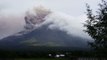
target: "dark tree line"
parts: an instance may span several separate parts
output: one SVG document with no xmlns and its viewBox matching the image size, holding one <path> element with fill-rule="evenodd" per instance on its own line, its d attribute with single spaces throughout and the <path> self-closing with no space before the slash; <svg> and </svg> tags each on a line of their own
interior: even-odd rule
<svg viewBox="0 0 107 60">
<path fill-rule="evenodd" d="M 84 25 L 87 29 L 84 31 L 87 32 L 94 40 L 94 42 L 90 42 L 88 43 L 92 46 L 91 47 L 95 49 L 95 51 L 99 52 L 100 54 L 103 53 L 107 53 L 107 2 L 103 0 L 101 1 L 103 2 L 98 5 L 99 7 L 99 8 L 96 12 L 96 14 L 93 14 L 92 9 L 89 8 L 91 7 L 87 4 L 86 3 L 87 11 L 87 18 L 88 18 L 85 24 Z"/>
</svg>

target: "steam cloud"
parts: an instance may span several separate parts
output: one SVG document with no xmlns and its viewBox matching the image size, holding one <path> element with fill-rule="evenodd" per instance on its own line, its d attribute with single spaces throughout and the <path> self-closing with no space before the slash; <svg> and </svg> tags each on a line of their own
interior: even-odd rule
<svg viewBox="0 0 107 60">
<path fill-rule="evenodd" d="M 31 28 L 31 25 L 35 26 L 36 24 L 36 28 L 38 26 L 46 25 L 49 24 L 48 28 L 51 29 L 57 29 L 65 32 L 70 35 L 73 35 L 85 38 L 90 38 L 87 34 L 83 32 L 83 28 L 84 30 L 82 22 L 83 24 L 84 20 L 86 20 L 85 16 L 75 17 L 73 17 L 63 13 L 54 11 L 51 11 L 45 8 L 44 10 L 44 7 L 37 7 L 36 10 L 34 10 L 30 11 L 29 13 L 31 14 L 26 16 L 28 19 L 30 24 L 31 21 L 32 23 L 27 26 L 30 26 Z M 30 13 L 30 12 L 32 12 L 32 11 L 37 13 L 34 14 Z M 37 22 L 38 20 L 41 21 L 43 22 Z M 36 22 L 34 25 L 35 20 Z M 40 19 L 37 19 L 38 18 Z"/>
<path fill-rule="evenodd" d="M 44 25 L 49 24 L 48 28 L 51 29 L 58 29 L 64 31 L 68 34 L 70 35 L 74 35 L 82 37 L 86 36 L 84 37 L 89 38 L 89 36 L 83 32 L 83 26 L 82 24 L 84 19 L 85 21 L 84 15 L 83 17 L 79 16 L 81 17 L 77 17 L 75 18 L 70 16 L 66 14 L 53 11 L 51 11 L 47 9 L 44 9 L 46 8 L 39 6 L 41 7 L 38 7 L 31 11 L 26 14 L 25 19 L 24 21 L 24 15 L 22 16 L 23 15 L 19 16 L 21 15 L 11 16 L 12 15 L 8 16 L 10 15 L 4 16 L 0 16 L 0 38 L 2 38 L 16 33 L 22 30 L 23 30 L 24 25 L 27 29 L 28 27 L 28 29 L 32 27 L 36 27 Z M 25 26 L 25 22 L 26 22 L 26 26 Z"/>
<path fill-rule="evenodd" d="M 48 28 L 51 29 L 57 29 L 65 32 L 70 35 L 73 35 L 85 38 L 91 38 L 88 36 L 89 35 L 83 32 L 84 27 L 83 29 L 83 25 L 82 23 L 86 20 L 85 15 L 84 15 L 77 17 L 73 17 L 66 14 L 60 12 L 52 11 L 41 6 L 37 7 L 32 10 L 26 13 L 28 14 L 24 15 L 25 14 L 18 15 L 14 15 L 16 16 L 10 15 L 6 15 L 6 16 L 4 15 L 0 16 L 0 38 L 3 38 L 16 33 L 21 31 L 24 30 L 24 26 L 26 30 L 27 29 L 31 29 L 32 26 L 35 30 L 36 27 L 41 27 L 43 25 L 49 24 Z M 25 16 L 25 20 L 24 18 Z"/>
</svg>

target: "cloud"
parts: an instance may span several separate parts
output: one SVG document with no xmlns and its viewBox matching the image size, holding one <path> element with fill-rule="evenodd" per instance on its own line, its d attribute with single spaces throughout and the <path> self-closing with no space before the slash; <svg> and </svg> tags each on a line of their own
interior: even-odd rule
<svg viewBox="0 0 107 60">
<path fill-rule="evenodd" d="M 66 32 L 67 34 L 72 35 L 73 35 L 85 38 L 89 38 L 89 39 L 91 38 L 87 35 L 89 34 L 87 34 L 82 30 L 86 29 L 83 27 L 83 23 L 85 23 L 86 17 L 85 15 L 82 15 L 78 17 L 73 17 L 69 15 L 62 13 L 57 12 L 53 12 L 53 13 L 49 15 L 45 18 L 47 20 L 43 23 L 46 24 L 53 23 L 49 25 L 49 29 L 58 29 Z"/>
<path fill-rule="evenodd" d="M 41 26 L 49 24 L 48 28 L 53 30 L 56 29 L 63 31 L 65 31 L 67 34 L 72 35 L 73 35 L 85 38 L 91 38 L 87 35 L 89 34 L 87 34 L 82 30 L 84 30 L 83 23 L 85 23 L 86 17 L 85 15 L 77 16 L 79 17 L 74 17 L 64 13 L 55 11 L 51 11 L 51 13 L 47 15 L 46 16 L 45 18 L 41 18 L 41 19 L 45 19 L 45 21 L 44 21 L 38 25 L 39 24 L 35 24 L 36 27 L 38 27 L 36 25 Z M 46 13 L 47 11 L 48 10 L 44 11 L 46 10 L 43 11 L 39 9 L 39 13 L 40 12 Z M 35 15 L 36 18 L 37 16 L 37 18 L 42 16 L 42 13 L 38 14 L 41 16 Z M 31 17 L 27 17 L 30 19 L 29 22 L 31 19 L 37 21 L 37 19 L 35 18 L 32 19 Z M 33 17 L 32 15 L 34 14 L 30 15 Z M 37 14 L 37 11 L 36 12 Z M 33 26 L 33 23 L 32 24 Z"/>
<path fill-rule="evenodd" d="M 6 37 L 10 35 L 14 34 L 22 30 L 23 30 L 24 22 L 23 16 L 25 15 L 1 15 L 0 18 L 0 39 L 4 37 Z"/>
<path fill-rule="evenodd" d="M 37 6 L 39 7 L 35 7 L 32 11 L 28 11 L 25 16 L 25 22 L 26 24 L 25 29 L 30 30 L 28 29 L 32 30 L 30 29 L 34 29 L 38 26 L 36 25 L 39 25 L 45 21 L 47 19 L 44 19 L 45 17 L 51 13 L 51 11 L 47 9 L 43 6 Z"/>
<path fill-rule="evenodd" d="M 51 24 L 47 27 L 50 29 L 58 29 L 62 31 L 65 31 L 67 34 L 72 35 L 73 35 L 85 38 L 91 38 L 88 36 L 89 35 L 84 32 L 83 31 L 84 28 L 82 23 L 84 23 L 86 19 L 86 16 L 85 15 L 81 15 L 77 17 L 74 17 L 64 13 L 55 11 L 51 11 L 53 12 L 49 14 L 45 17 L 45 20 L 42 24 L 41 26 L 47 24 Z M 25 25 L 25 20 L 24 19 L 25 15 L 24 14 L 14 15 L 6 14 L 8 15 L 4 14 L 3 16 L 3 13 L 0 17 L 0 38 L 2 38 L 16 33 L 23 30 Z M 32 15 L 32 10 L 30 10 L 30 11 Z"/>
<path fill-rule="evenodd" d="M 30 8 L 33 8 L 34 6 L 43 5 L 47 7 L 53 9 L 51 10 L 59 11 L 69 14 L 73 16 L 80 16 L 78 15 L 83 14 L 86 9 L 85 3 L 89 3 L 90 4 L 92 8 L 96 9 L 97 4 L 102 0 L 62 0 L 64 1 L 60 0 L 0 0 L 0 6 L 3 6 L 3 9 L 5 6 L 5 9 L 1 11 L 3 11 L 3 12 L 12 14 L 13 12 L 13 14 L 16 13 L 20 13 L 24 12 Z"/>
</svg>

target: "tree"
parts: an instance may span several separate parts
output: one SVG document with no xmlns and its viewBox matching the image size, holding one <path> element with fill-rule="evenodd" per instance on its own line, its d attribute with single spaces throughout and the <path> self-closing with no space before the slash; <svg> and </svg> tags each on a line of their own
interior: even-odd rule
<svg viewBox="0 0 107 60">
<path fill-rule="evenodd" d="M 103 2 L 99 4 L 99 8 L 96 12 L 96 14 L 95 16 L 92 12 L 92 8 L 91 10 L 90 7 L 87 3 L 86 5 L 87 9 L 87 18 L 88 18 L 85 24 L 84 25 L 87 29 L 84 31 L 87 32 L 94 40 L 94 42 L 91 42 L 89 43 L 92 47 L 93 48 L 98 51 L 102 51 L 105 52 L 103 51 L 107 52 L 107 2 L 103 0 L 101 1 Z"/>
</svg>

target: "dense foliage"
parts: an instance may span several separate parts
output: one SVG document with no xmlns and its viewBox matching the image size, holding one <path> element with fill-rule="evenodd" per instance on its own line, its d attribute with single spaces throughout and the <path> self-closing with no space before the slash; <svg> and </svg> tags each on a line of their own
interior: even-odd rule
<svg viewBox="0 0 107 60">
<path fill-rule="evenodd" d="M 107 2 L 103 0 L 101 1 L 103 2 L 99 4 L 99 9 L 95 12 L 97 12 L 95 16 L 92 12 L 92 8 L 91 10 L 90 7 L 87 3 L 86 5 L 87 9 L 87 15 L 88 21 L 87 19 L 86 24 L 83 25 L 87 28 L 85 31 L 86 32 L 94 39 L 94 42 L 90 43 L 89 43 L 92 47 L 93 48 L 98 52 L 100 52 L 101 55 L 102 51 L 104 54 L 106 52 L 107 54 Z"/>
</svg>

